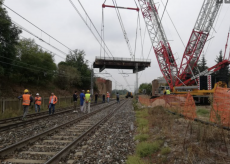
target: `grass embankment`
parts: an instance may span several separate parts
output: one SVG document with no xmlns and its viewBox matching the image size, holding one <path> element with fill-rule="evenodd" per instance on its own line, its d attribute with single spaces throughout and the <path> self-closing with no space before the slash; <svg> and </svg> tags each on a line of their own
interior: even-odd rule
<svg viewBox="0 0 230 164">
<path fill-rule="evenodd" d="M 135 139 L 136 141 L 136 147 L 135 154 L 128 157 L 127 164 L 151 164 L 155 163 L 158 164 L 165 163 L 169 164 L 174 163 L 186 163 L 190 164 L 195 163 L 230 163 L 230 136 L 229 131 L 224 130 L 220 128 L 214 126 L 210 126 L 193 121 L 182 118 L 177 115 L 173 115 L 165 111 L 163 107 L 159 107 L 149 108 L 145 107 L 140 104 L 134 104 L 135 111 L 136 115 L 136 127 L 137 127 Z M 209 118 L 210 111 L 208 107 L 198 107 L 197 110 L 198 117 Z"/>
<path fill-rule="evenodd" d="M 151 163 L 152 161 L 152 156 L 156 155 L 160 156 L 164 156 L 166 157 L 170 152 L 171 151 L 169 147 L 164 145 L 165 141 L 164 142 L 164 138 L 160 137 L 155 138 L 152 136 L 151 129 L 152 125 L 151 114 L 149 113 L 149 109 L 145 107 L 143 108 L 142 108 L 136 104 L 134 104 L 134 106 L 136 117 L 137 134 L 136 134 L 135 138 L 136 144 L 137 142 L 135 154 L 133 156 L 129 156 L 127 162 L 125 163 L 130 164 L 142 164 Z"/>
</svg>

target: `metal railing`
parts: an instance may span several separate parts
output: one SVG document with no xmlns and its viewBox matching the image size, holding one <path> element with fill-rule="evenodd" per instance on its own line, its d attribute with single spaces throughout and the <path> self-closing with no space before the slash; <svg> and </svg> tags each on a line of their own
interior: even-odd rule
<svg viewBox="0 0 230 164">
<path fill-rule="evenodd" d="M 135 59 L 131 58 L 127 58 L 115 57 L 102 57 L 96 56 L 96 59 L 106 60 L 110 60 L 123 61 L 129 61 L 144 62 L 151 62 L 151 59 L 147 59 L 133 58 Z"/>
</svg>

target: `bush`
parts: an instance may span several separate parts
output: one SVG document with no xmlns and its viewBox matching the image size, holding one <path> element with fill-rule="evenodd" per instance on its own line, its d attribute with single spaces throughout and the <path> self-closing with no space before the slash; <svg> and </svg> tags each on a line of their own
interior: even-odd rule
<svg viewBox="0 0 230 164">
<path fill-rule="evenodd" d="M 171 151 L 172 150 L 168 147 L 163 148 L 161 149 L 161 153 L 162 155 L 166 155 L 170 153 Z"/>
<path fill-rule="evenodd" d="M 140 158 L 136 156 L 129 156 L 126 162 L 126 164 L 144 164 L 144 162 L 142 162 Z"/>
<path fill-rule="evenodd" d="M 140 134 L 136 136 L 135 135 L 135 140 L 139 140 L 141 142 L 146 141 L 149 137 L 149 135 L 147 134 Z"/>
<path fill-rule="evenodd" d="M 197 111 L 197 115 L 201 115 L 201 116 L 209 114 L 209 111 L 205 109 L 198 109 Z"/>
<path fill-rule="evenodd" d="M 136 117 L 138 118 L 142 118 L 140 117 L 144 118 L 148 116 L 148 109 L 144 109 L 142 110 L 136 111 Z"/>
<path fill-rule="evenodd" d="M 138 117 L 137 122 L 139 128 L 143 128 L 148 126 L 148 120 L 147 119 L 139 118 Z"/>
<path fill-rule="evenodd" d="M 139 157 L 145 157 L 151 155 L 153 153 L 157 152 L 160 148 L 160 147 L 163 143 L 163 141 L 159 140 L 152 143 L 144 142 L 139 143 L 137 146 L 136 151 Z"/>
</svg>

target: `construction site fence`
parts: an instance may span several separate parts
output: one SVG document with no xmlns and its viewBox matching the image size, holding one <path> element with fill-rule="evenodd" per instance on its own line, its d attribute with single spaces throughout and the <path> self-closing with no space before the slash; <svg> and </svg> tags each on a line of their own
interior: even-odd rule
<svg viewBox="0 0 230 164">
<path fill-rule="evenodd" d="M 225 127 L 230 127 L 230 90 L 229 88 L 225 88 L 217 87 L 214 92 L 213 97 L 210 103 L 211 103 L 212 107 L 210 114 L 210 121 L 219 125 L 221 125 Z"/>
<path fill-rule="evenodd" d="M 165 95 L 154 99 L 150 99 L 147 97 L 141 96 L 140 94 L 139 98 L 139 102 L 144 105 L 151 107 L 161 106 L 170 111 L 175 113 L 183 115 L 186 118 L 194 120 L 197 117 L 196 112 L 196 107 L 195 102 L 193 98 L 189 93 L 186 94 L 170 95 Z"/>
</svg>

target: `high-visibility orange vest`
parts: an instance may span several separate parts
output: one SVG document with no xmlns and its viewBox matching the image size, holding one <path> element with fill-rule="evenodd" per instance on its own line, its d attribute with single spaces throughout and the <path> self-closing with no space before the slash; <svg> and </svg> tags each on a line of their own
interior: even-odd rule
<svg viewBox="0 0 230 164">
<path fill-rule="evenodd" d="M 109 92 L 108 94 L 107 92 L 107 98 L 111 97 L 110 96 Z"/>
<path fill-rule="evenodd" d="M 51 103 L 51 99 L 53 98 L 53 104 L 56 104 L 58 100 L 56 96 L 54 95 L 55 96 L 50 96 L 49 103 Z"/>
<path fill-rule="evenodd" d="M 41 97 L 35 97 L 35 104 L 40 105 L 41 105 L 41 99 L 42 101 Z"/>
<path fill-rule="evenodd" d="M 30 95 L 28 94 L 23 94 L 22 97 L 23 100 L 22 105 L 24 105 L 29 106 L 30 104 Z"/>
</svg>

